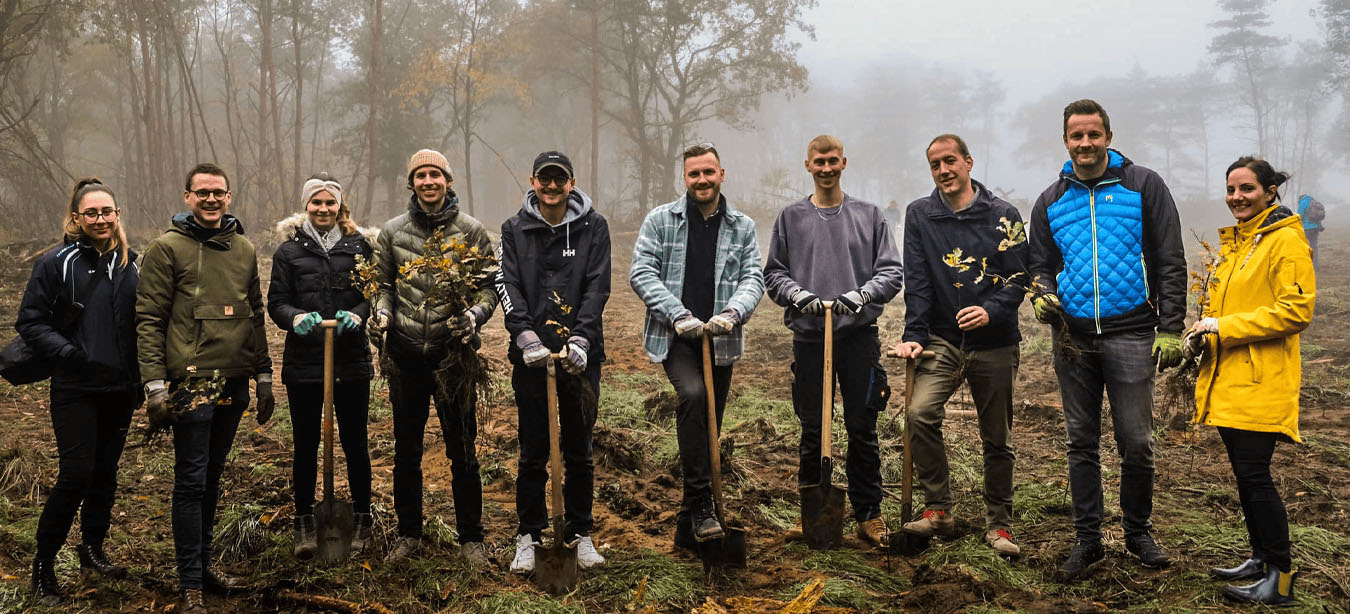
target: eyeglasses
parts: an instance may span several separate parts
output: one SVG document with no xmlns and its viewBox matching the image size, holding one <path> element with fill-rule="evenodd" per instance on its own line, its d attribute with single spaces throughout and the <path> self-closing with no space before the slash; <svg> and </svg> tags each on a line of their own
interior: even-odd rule
<svg viewBox="0 0 1350 614">
<path fill-rule="evenodd" d="M 230 193 L 228 190 L 221 190 L 197 190 L 190 192 L 193 194 L 200 200 L 206 200 L 213 196 L 218 200 L 221 200 Z"/>
<path fill-rule="evenodd" d="M 535 177 L 538 182 L 543 186 L 556 185 L 563 188 L 570 179 L 570 177 L 560 174 L 542 174 Z"/>
<path fill-rule="evenodd" d="M 120 208 L 106 208 L 99 210 L 90 209 L 79 212 L 79 214 L 84 217 L 86 221 L 92 223 L 101 218 L 110 221 L 116 219 L 120 213 Z"/>
</svg>

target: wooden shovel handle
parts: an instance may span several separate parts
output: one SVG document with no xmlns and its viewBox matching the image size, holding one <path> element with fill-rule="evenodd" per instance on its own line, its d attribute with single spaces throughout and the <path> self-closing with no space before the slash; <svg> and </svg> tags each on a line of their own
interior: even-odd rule
<svg viewBox="0 0 1350 614">
<path fill-rule="evenodd" d="M 717 516 L 720 522 L 724 521 L 723 500 L 720 449 L 719 443 L 720 429 L 716 415 L 716 404 L 714 382 L 712 367 L 711 337 L 706 334 L 702 337 L 702 357 L 703 377 L 706 395 L 708 444 L 711 471 L 712 475 L 712 487 Z"/>
<path fill-rule="evenodd" d="M 550 452 L 550 516 L 562 516 L 564 503 L 562 482 L 563 466 L 561 457 L 560 440 L 559 404 L 556 379 L 556 361 L 567 356 L 566 351 L 552 354 L 546 364 L 546 389 L 548 412 Z M 554 535 L 555 541 L 565 540 L 565 536 Z"/>
<path fill-rule="evenodd" d="M 338 324 L 337 320 L 322 320 L 319 325 L 324 334 L 323 407 L 324 489 L 325 499 L 330 500 L 334 499 L 334 421 L 335 377 L 334 340 L 336 328 Z"/>
<path fill-rule="evenodd" d="M 824 308 L 824 344 L 822 368 L 822 401 L 821 434 L 821 459 L 832 457 L 832 420 L 833 398 L 833 316 L 832 307 L 835 301 L 822 301 Z"/>
</svg>

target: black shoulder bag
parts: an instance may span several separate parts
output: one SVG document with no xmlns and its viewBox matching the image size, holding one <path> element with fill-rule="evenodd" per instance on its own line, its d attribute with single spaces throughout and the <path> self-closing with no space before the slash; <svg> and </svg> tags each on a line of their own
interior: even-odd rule
<svg viewBox="0 0 1350 614">
<path fill-rule="evenodd" d="M 50 378 L 52 374 L 52 366 L 46 358 L 38 356 L 19 335 L 0 350 L 0 376 L 15 386 L 37 382 Z M 53 320 L 53 327 L 62 334 L 69 334 L 80 320 L 85 308 L 74 294 L 70 300 L 70 305 L 65 309 L 58 309 Z M 96 271 L 82 286 L 80 295 L 87 295 L 98 274 Z M 70 274 L 74 275 L 74 262 Z"/>
</svg>

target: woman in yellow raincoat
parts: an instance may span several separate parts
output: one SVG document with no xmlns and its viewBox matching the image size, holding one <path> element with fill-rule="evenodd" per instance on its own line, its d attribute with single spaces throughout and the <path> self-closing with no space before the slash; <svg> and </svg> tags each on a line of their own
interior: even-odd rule
<svg viewBox="0 0 1350 614">
<path fill-rule="evenodd" d="M 1313 315 L 1315 284 L 1311 253 L 1298 216 L 1279 203 L 1278 187 L 1289 177 L 1261 159 L 1242 157 L 1228 168 L 1226 203 L 1238 224 L 1220 229 L 1220 261 L 1214 271 L 1205 315 L 1186 335 L 1186 352 L 1202 356 L 1196 390 L 1197 411 L 1195 422 L 1218 427 L 1233 468 L 1252 547 L 1252 556 L 1235 568 L 1210 570 L 1215 577 L 1227 580 L 1260 578 L 1254 585 L 1225 587 L 1224 595 L 1240 601 L 1274 604 L 1294 601 L 1288 522 L 1284 504 L 1269 471 L 1276 441 L 1299 442 L 1298 410 L 1301 369 L 1299 333 L 1308 326 Z"/>
</svg>

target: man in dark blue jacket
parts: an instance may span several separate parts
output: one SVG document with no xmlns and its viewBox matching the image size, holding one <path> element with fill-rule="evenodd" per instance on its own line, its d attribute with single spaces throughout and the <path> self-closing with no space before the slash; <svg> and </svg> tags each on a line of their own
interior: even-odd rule
<svg viewBox="0 0 1350 614">
<path fill-rule="evenodd" d="M 1121 459 L 1120 498 L 1126 546 L 1145 566 L 1163 568 L 1171 561 L 1150 536 L 1154 473 L 1152 398 L 1154 372 L 1180 364 L 1187 275 L 1178 214 L 1169 190 L 1155 171 L 1136 165 L 1109 146 L 1112 136 L 1107 112 L 1095 101 L 1081 99 L 1065 107 L 1063 140 L 1070 156 L 1056 181 L 1040 195 L 1031 215 L 1031 270 L 1043 292 L 1032 299 L 1038 320 L 1067 329 L 1077 351 L 1066 351 L 1057 334 L 1054 364 L 1062 394 L 1069 444 L 1068 459 L 1077 541 L 1059 572 L 1065 580 L 1078 578 L 1091 565 L 1105 556 L 1100 542 L 1103 502 L 1099 453 L 1103 387 L 1109 397 L 1116 442 Z"/>
<path fill-rule="evenodd" d="M 1011 536 L 1014 452 L 1011 445 L 1012 397 L 1019 359 L 1018 344 L 1020 340 L 1017 312 L 1027 285 L 1025 236 L 1019 211 L 970 178 L 973 161 L 966 143 L 956 134 L 944 134 L 932 139 L 926 153 L 936 188 L 929 196 L 916 200 L 907 207 L 904 244 L 906 323 L 902 341 L 893 351 L 903 358 L 916 358 L 927 349 L 936 356 L 918 361 L 911 415 L 913 456 L 919 481 L 925 492 L 925 511 L 920 519 L 903 525 L 906 532 L 927 536 L 954 531 L 947 457 L 941 429 L 946 402 L 964 380 L 969 384 L 977 409 L 984 455 L 986 520 L 985 542 L 1005 557 L 1021 555 Z"/>
<path fill-rule="evenodd" d="M 558 383 L 561 449 L 565 471 L 564 500 L 565 534 L 554 539 L 577 540 L 578 564 L 584 569 L 605 563 L 591 539 L 594 473 L 591 444 L 604 350 L 602 314 L 610 292 L 610 239 L 606 220 L 592 208 L 590 197 L 575 188 L 573 167 L 567 156 L 551 150 L 536 157 L 531 178 L 532 190 L 526 194 L 519 213 L 503 223 L 500 242 L 500 270 L 495 285 L 501 304 L 505 326 L 514 341 L 507 354 L 512 366 L 512 386 L 518 407 L 520 455 L 516 492 L 518 517 L 517 548 L 509 570 L 526 575 L 534 570 L 534 550 L 549 519 L 545 496 L 550 450 L 545 367 L 555 353 L 564 353 Z"/>
</svg>

